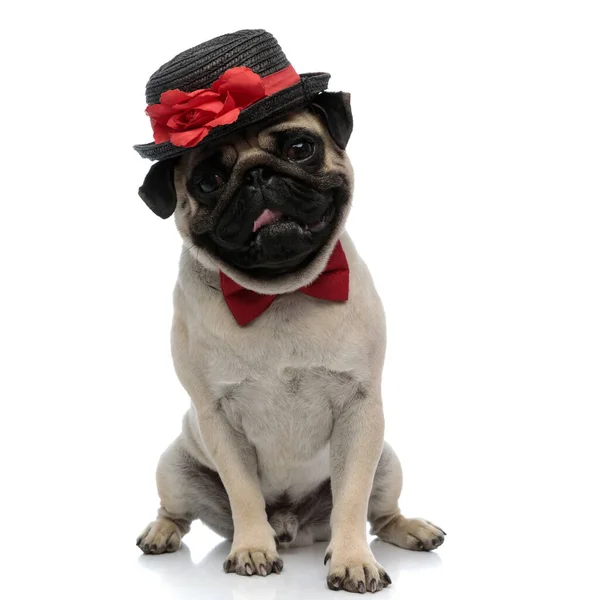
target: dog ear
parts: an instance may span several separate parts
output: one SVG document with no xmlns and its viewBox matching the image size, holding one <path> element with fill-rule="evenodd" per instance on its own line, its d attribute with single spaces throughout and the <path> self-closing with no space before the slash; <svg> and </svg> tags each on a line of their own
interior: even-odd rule
<svg viewBox="0 0 600 600">
<path fill-rule="evenodd" d="M 323 119 L 328 128 L 330 134 L 334 141 L 341 149 L 345 149 L 351 135 L 353 127 L 353 121 L 350 103 L 350 94 L 345 92 L 322 92 L 313 99 L 312 104 L 316 111 Z"/>
<path fill-rule="evenodd" d="M 171 158 L 170 160 L 160 161 L 152 165 L 141 186 L 138 191 L 139 195 L 154 213 L 164 219 L 166 219 L 172 215 L 175 210 L 177 199 L 174 181 L 174 170 L 177 160 Z"/>
</svg>

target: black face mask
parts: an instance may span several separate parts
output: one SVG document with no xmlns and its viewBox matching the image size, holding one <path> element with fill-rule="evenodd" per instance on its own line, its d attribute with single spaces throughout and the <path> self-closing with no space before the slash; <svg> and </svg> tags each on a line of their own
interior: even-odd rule
<svg viewBox="0 0 600 600">
<path fill-rule="evenodd" d="M 306 168 L 261 151 L 237 162 L 226 181 L 218 191 L 211 191 L 215 179 L 205 177 L 201 167 L 200 179 L 188 186 L 188 192 L 208 210 L 191 220 L 190 229 L 194 242 L 229 264 L 243 270 L 251 270 L 254 275 L 275 275 L 303 265 L 322 247 L 329 237 L 343 206 L 349 199 L 349 183 L 341 173 L 316 174 L 307 172 Z M 199 184 L 206 193 L 198 192 Z"/>
</svg>

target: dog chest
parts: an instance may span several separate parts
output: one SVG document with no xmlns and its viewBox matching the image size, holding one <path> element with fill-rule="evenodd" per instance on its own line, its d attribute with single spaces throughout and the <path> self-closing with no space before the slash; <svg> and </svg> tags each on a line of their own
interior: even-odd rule
<svg viewBox="0 0 600 600">
<path fill-rule="evenodd" d="M 329 475 L 329 459 L 328 444 L 334 421 L 337 406 L 343 398 L 351 397 L 358 385 L 350 375 L 321 368 L 304 368 L 286 367 L 272 373 L 266 370 L 259 377 L 247 379 L 235 384 L 224 385 L 220 400 L 220 406 L 232 426 L 246 437 L 256 450 L 262 487 L 267 495 L 271 492 L 275 495 L 284 491 L 302 493 L 312 488 Z"/>
<path fill-rule="evenodd" d="M 286 367 L 280 370 L 270 371 L 266 369 L 258 377 L 248 378 L 238 383 L 223 386 L 219 404 L 233 426 L 244 433 L 254 446 L 268 453 L 275 453 L 288 463 L 308 460 L 329 441 L 336 407 L 343 398 L 351 397 L 358 385 L 350 375 L 321 368 L 304 368 Z"/>
</svg>

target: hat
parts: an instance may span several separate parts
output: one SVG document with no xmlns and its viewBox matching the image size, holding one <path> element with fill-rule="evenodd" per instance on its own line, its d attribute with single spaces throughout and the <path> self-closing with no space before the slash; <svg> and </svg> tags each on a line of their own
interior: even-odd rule
<svg viewBox="0 0 600 600">
<path fill-rule="evenodd" d="M 274 36 L 263 30 L 243 30 L 212 39 L 179 54 L 161 67 L 150 78 L 146 87 L 147 113 L 150 117 L 154 135 L 154 142 L 133 146 L 142 157 L 154 160 L 163 160 L 175 157 L 191 149 L 214 141 L 244 127 L 278 117 L 309 104 L 314 96 L 327 89 L 330 74 L 324 73 L 309 73 L 298 75 L 287 59 Z"/>
</svg>

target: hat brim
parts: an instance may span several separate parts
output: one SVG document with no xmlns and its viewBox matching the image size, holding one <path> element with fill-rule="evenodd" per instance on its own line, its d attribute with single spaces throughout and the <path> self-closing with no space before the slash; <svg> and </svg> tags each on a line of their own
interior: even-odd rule
<svg viewBox="0 0 600 600">
<path fill-rule="evenodd" d="M 326 90 L 331 76 L 327 73 L 309 73 L 300 75 L 301 82 L 263 99 L 249 106 L 241 112 L 237 120 L 233 123 L 214 128 L 200 143 L 192 147 L 184 147 L 174 146 L 169 142 L 135 145 L 134 149 L 143 157 L 152 160 L 164 160 L 175 157 L 187 152 L 212 143 L 222 137 L 230 134 L 240 129 L 262 122 L 276 119 L 289 112 L 308 105 L 315 95 Z"/>
</svg>

